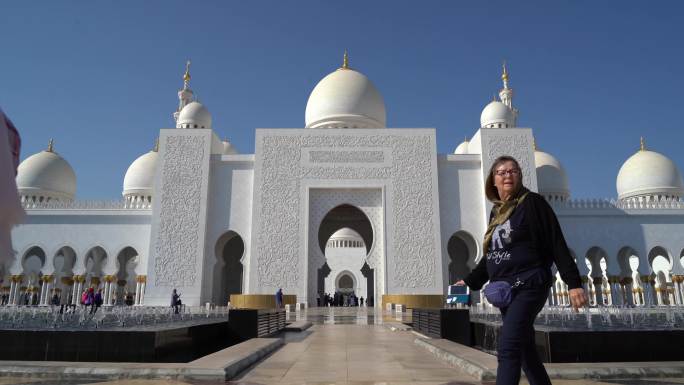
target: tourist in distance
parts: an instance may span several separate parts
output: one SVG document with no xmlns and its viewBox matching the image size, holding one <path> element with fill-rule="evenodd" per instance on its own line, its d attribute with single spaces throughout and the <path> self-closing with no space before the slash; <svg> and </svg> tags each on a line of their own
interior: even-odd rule
<svg viewBox="0 0 684 385">
<path fill-rule="evenodd" d="M 103 303 L 102 289 L 98 289 L 98 290 L 94 295 L 92 303 L 91 311 L 89 312 L 94 313 L 95 313 Z"/>
<path fill-rule="evenodd" d="M 279 288 L 275 295 L 276 303 L 276 308 L 279 309 L 283 307 L 283 295 L 282 288 Z"/>
<path fill-rule="evenodd" d="M 493 162 L 485 183 L 486 198 L 494 204 L 483 243 L 484 255 L 473 271 L 463 280 L 457 281 L 456 285 L 467 285 L 474 290 L 479 290 L 489 280 L 489 285 L 483 291 L 488 301 L 500 309 L 503 321 L 497 350 L 498 356 L 497 385 L 519 384 L 522 367 L 530 384 L 537 385 L 552 384 L 536 350 L 533 323 L 546 302 L 552 282 L 551 266 L 555 263 L 564 281 L 568 284 L 571 304 L 575 311 L 586 305 L 586 297 L 581 285 L 579 271 L 566 243 L 559 223 L 552 209 L 542 196 L 528 190 L 522 183 L 522 172 L 517 160 L 509 156 L 501 156 Z"/>
<path fill-rule="evenodd" d="M 179 314 L 179 309 L 181 305 L 180 294 L 178 294 L 176 289 L 174 288 L 172 292 L 171 305 L 172 309 L 173 307 L 174 314 Z"/>
<path fill-rule="evenodd" d="M 92 314 L 92 308 L 94 304 L 94 298 L 95 296 L 93 287 L 89 287 L 85 293 L 85 299 L 84 304 L 86 307 L 91 306 L 91 311 L 90 311 Z"/>
</svg>

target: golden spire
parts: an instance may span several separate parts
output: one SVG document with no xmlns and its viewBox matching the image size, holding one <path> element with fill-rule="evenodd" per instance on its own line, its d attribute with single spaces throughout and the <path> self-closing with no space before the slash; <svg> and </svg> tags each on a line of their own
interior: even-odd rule
<svg viewBox="0 0 684 385">
<path fill-rule="evenodd" d="M 191 61 L 189 59 L 186 63 L 186 67 L 185 72 L 183 76 L 184 84 L 185 88 L 187 88 L 190 80 L 191 79 L 190 72 L 189 73 Z"/>
<path fill-rule="evenodd" d="M 153 152 L 158 152 L 159 148 L 159 138 L 157 137 L 155 141 L 155 144 L 153 148 Z"/>
<path fill-rule="evenodd" d="M 341 68 L 344 69 L 349 69 L 349 60 L 348 53 L 347 49 L 345 49 L 343 59 L 343 64 Z"/>
<path fill-rule="evenodd" d="M 640 136 L 640 151 L 646 151 L 645 142 L 643 135 L 641 138 Z"/>
<path fill-rule="evenodd" d="M 506 89 L 508 89 L 508 84 L 509 76 L 507 70 L 506 63 L 505 59 L 503 62 L 502 69 L 502 73 L 501 77 L 503 81 L 505 90 Z"/>
<path fill-rule="evenodd" d="M 469 142 L 468 137 L 466 136 L 464 136 L 464 142 Z"/>
<path fill-rule="evenodd" d="M 47 152 L 53 152 L 53 141 L 52 137 L 49 141 L 47 149 Z"/>
</svg>

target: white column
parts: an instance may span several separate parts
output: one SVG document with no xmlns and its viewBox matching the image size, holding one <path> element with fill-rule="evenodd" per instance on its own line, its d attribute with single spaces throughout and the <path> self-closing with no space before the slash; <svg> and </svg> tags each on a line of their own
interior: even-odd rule
<svg viewBox="0 0 684 385">
<path fill-rule="evenodd" d="M 38 305 L 40 306 L 44 305 L 44 299 L 45 285 L 46 285 L 44 281 L 40 286 Z"/>
<path fill-rule="evenodd" d="M 50 305 L 51 303 L 52 296 L 51 296 L 50 292 L 52 284 L 49 282 L 43 285 L 45 285 L 45 305 Z"/>
<path fill-rule="evenodd" d="M 16 305 L 17 305 L 18 302 L 17 299 L 20 286 L 20 282 L 15 282 L 14 289 L 11 300 L 11 304 Z"/>
<path fill-rule="evenodd" d="M 141 284 L 140 297 L 140 305 L 144 305 L 144 296 L 145 292 L 146 282 L 142 282 Z"/>
<path fill-rule="evenodd" d="M 11 280 L 9 296 L 7 304 L 10 305 L 14 303 L 13 299 L 14 297 L 14 293 L 16 289 L 17 285 L 15 281 L 13 280 Z"/>
<path fill-rule="evenodd" d="M 75 283 L 74 288 L 75 294 L 74 292 L 73 300 L 73 304 L 75 305 L 79 305 L 80 303 L 80 298 L 82 290 L 83 283 L 79 280 L 79 282 Z"/>
<path fill-rule="evenodd" d="M 102 300 L 104 304 L 105 305 L 109 305 L 108 298 L 109 292 L 111 287 L 111 283 L 106 280 L 106 278 L 105 276 L 104 289 L 102 295 Z"/>
<path fill-rule="evenodd" d="M 110 285 L 110 287 L 107 299 L 107 304 L 111 306 L 113 301 L 114 293 L 118 288 L 118 284 L 115 282 L 111 282 Z"/>
<path fill-rule="evenodd" d="M 13 303 L 13 296 L 16 285 L 17 284 L 13 281 L 15 280 L 11 280 L 10 284 L 9 299 L 8 297 L 7 305 L 9 305 Z"/>
<path fill-rule="evenodd" d="M 140 291 L 141 283 L 137 281 L 136 280 L 136 285 L 134 303 L 136 305 L 140 305 Z"/>
<path fill-rule="evenodd" d="M 74 281 L 73 281 L 71 289 L 72 292 L 71 305 L 76 305 L 78 302 L 77 298 L 78 294 L 77 295 L 78 282 Z"/>
</svg>

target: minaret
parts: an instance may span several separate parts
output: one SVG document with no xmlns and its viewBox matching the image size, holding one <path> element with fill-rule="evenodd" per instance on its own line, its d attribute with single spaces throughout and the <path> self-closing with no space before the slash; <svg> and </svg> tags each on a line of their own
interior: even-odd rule
<svg viewBox="0 0 684 385">
<path fill-rule="evenodd" d="M 506 63 L 504 60 L 502 68 L 502 73 L 501 77 L 503 82 L 503 88 L 500 90 L 499 95 L 501 102 L 510 108 L 513 112 L 515 116 L 517 122 L 513 122 L 517 124 L 518 110 L 512 106 L 513 89 L 509 87 L 509 76 L 506 65 Z"/>
<path fill-rule="evenodd" d="M 189 82 L 191 78 L 189 70 L 191 63 L 189 59 L 186 63 L 186 68 L 183 77 L 184 84 L 182 89 L 178 91 L 179 105 L 177 111 L 173 113 L 174 121 L 176 122 L 178 118 L 180 111 L 188 104 L 193 101 L 193 91 L 189 87 Z"/>
</svg>

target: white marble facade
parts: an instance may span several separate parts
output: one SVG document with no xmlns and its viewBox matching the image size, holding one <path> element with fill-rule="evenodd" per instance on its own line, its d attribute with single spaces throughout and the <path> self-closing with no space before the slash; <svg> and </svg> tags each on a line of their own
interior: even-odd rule
<svg viewBox="0 0 684 385">
<path fill-rule="evenodd" d="M 11 303 L 23 303 L 27 291 L 44 304 L 56 292 L 63 303 L 77 301 L 77 293 L 91 285 L 104 288 L 108 303 L 121 302 L 127 293 L 137 305 L 168 305 L 172 288 L 179 290 L 186 305 L 226 302 L 230 293 L 272 294 L 279 288 L 313 305 L 319 292 L 333 292 L 350 276 L 356 296 L 380 298 L 384 294 L 443 294 L 446 286 L 473 267 L 479 255 L 490 204 L 484 198 L 483 183 L 492 161 L 500 155 L 513 155 L 520 161 L 526 186 L 543 194 L 554 206 L 590 291 L 604 283 L 629 290 L 653 283 L 664 294 L 659 303 L 683 303 L 684 209 L 682 177 L 669 159 L 643 147 L 623 165 L 617 185 L 619 199 L 571 201 L 568 181 L 560 162 L 534 145 L 533 130 L 517 126 L 519 111 L 514 109 L 506 71 L 499 101 L 492 102 L 482 111 L 481 126 L 451 154 L 437 154 L 436 131 L 430 128 L 385 128 L 386 114 L 381 94 L 364 75 L 346 64 L 323 79 L 314 89 L 307 105 L 305 128 L 256 129 L 254 154 L 238 154 L 230 142 L 218 139 L 209 111 L 193 98 L 188 69 L 180 93 L 175 128 L 161 129 L 157 148 L 137 159 L 126 174 L 122 202 L 84 202 L 75 199 L 76 179 L 68 163 L 52 147 L 22 162 L 17 181 L 28 216 L 24 224 L 13 229 L 12 238 L 16 252 L 14 263 L 3 267 L 3 288 Z M 340 229 L 349 229 L 355 238 L 336 238 Z M 558 281 L 556 300 L 562 302 L 563 284 Z"/>
</svg>

